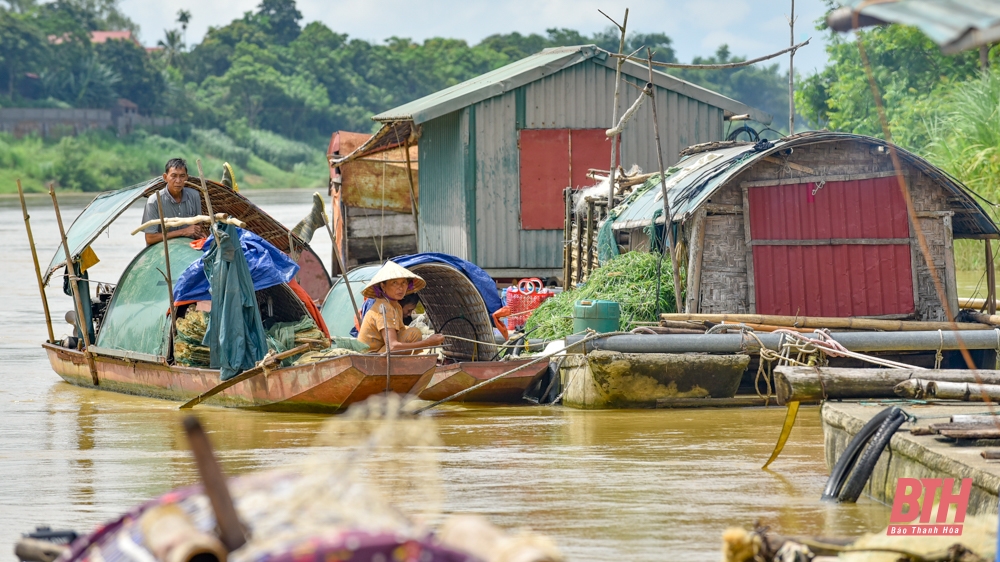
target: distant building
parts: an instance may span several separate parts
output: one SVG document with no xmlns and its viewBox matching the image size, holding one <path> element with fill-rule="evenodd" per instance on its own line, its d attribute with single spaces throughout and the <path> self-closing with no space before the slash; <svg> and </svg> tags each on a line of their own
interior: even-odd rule
<svg viewBox="0 0 1000 562">
<path fill-rule="evenodd" d="M 371 140 L 350 155 L 330 159 L 332 165 L 356 159 L 404 142 L 419 143 L 420 192 L 418 250 L 447 252 L 477 263 L 495 277 L 559 276 L 563 259 L 563 190 L 568 186 L 576 188 L 594 184 L 586 176 L 589 168 L 608 170 L 610 163 L 610 145 L 604 131 L 612 126 L 616 59 L 594 45 L 548 49 L 496 70 L 375 116 L 383 125 Z M 661 72 L 654 72 L 655 90 L 664 160 L 670 163 L 685 146 L 723 139 L 725 119 L 734 114 L 749 114 L 752 119 L 769 124 L 770 116 L 739 102 Z M 619 163 L 628 166 L 636 163 L 649 172 L 657 167 L 650 103 L 642 106 L 622 134 Z M 633 62 L 624 62 L 619 115 L 636 100 L 650 76 L 647 67 Z"/>
</svg>

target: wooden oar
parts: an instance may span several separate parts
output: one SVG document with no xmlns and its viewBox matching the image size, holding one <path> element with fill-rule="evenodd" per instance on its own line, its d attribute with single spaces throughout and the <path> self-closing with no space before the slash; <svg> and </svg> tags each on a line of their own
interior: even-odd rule
<svg viewBox="0 0 1000 562">
<path fill-rule="evenodd" d="M 51 317 L 37 255 L 36 249 L 30 224 L 30 217 L 27 210 L 24 194 L 20 179 L 16 179 L 16 183 L 19 196 L 30 249 L 32 255 L 38 286 L 40 293 L 49 338 L 48 343 L 55 343 Z"/>
<path fill-rule="evenodd" d="M 179 409 L 187 409 L 192 407 L 228 388 L 255 376 L 263 372 L 265 364 L 260 364 L 226 381 L 224 381 L 209 390 L 189 401 L 181 405 Z M 265 360 L 271 363 L 277 362 L 291 356 L 303 353 L 313 346 L 308 343 L 277 354 L 269 359 L 265 358 Z"/>
</svg>

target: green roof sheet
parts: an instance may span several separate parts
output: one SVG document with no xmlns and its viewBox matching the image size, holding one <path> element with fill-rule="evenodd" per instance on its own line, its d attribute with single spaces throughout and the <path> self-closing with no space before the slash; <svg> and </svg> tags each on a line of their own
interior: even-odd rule
<svg viewBox="0 0 1000 562">
<path fill-rule="evenodd" d="M 950 54 L 1000 41 L 1000 4 L 994 0 L 905 0 L 873 2 L 869 0 L 841 0 L 841 4 L 863 15 L 872 17 L 887 22 L 916 26 L 940 46 L 945 53 Z"/>
<path fill-rule="evenodd" d="M 587 60 L 613 68 L 615 63 L 609 53 L 593 45 L 550 48 L 487 73 L 374 116 L 373 120 L 385 123 L 400 121 L 412 121 L 416 124 L 420 124 L 490 98 L 495 97 Z M 751 118 L 762 123 L 771 123 L 770 115 L 724 96 L 656 70 L 653 77 L 657 85 L 705 103 L 739 114 L 750 114 Z M 649 76 L 647 67 L 627 60 L 622 67 L 622 73 L 646 82 Z"/>
</svg>

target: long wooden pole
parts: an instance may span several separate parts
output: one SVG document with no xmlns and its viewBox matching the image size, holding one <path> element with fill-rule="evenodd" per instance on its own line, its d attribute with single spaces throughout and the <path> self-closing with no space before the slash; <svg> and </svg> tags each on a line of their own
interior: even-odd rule
<svg viewBox="0 0 1000 562">
<path fill-rule="evenodd" d="M 795 50 L 794 48 L 789 51 L 789 74 L 788 85 L 789 107 L 789 135 L 794 135 L 794 114 L 795 110 L 794 93 L 794 73 L 793 69 Z M 790 33 L 790 48 L 795 46 L 794 37 L 795 11 L 795 0 L 791 0 L 791 14 L 789 19 Z"/>
<path fill-rule="evenodd" d="M 609 182 L 608 205 L 609 210 L 614 208 L 614 198 L 617 154 L 618 136 L 611 137 L 611 159 L 609 177 Z M 612 127 L 616 126 L 618 119 L 618 115 L 622 65 L 624 62 L 624 58 L 618 58 L 616 62 L 616 72 L 614 102 L 612 116 Z M 610 20 L 620 29 L 619 57 L 624 54 L 624 50 L 626 34 L 627 22 L 629 10 L 626 8 L 623 22 L 620 26 L 614 20 Z"/>
<path fill-rule="evenodd" d="M 171 269 L 168 245 L 167 232 L 162 203 L 162 191 L 156 191 L 161 235 L 164 253 L 166 270 L 165 275 L 168 288 L 169 307 L 171 318 L 171 338 L 173 333 L 173 327 L 176 322 L 176 312 L 174 304 Z"/>
<path fill-rule="evenodd" d="M 336 238 L 329 220 L 324 210 L 324 223 L 333 244 L 333 254 L 341 271 L 341 275 L 347 289 L 349 298 L 355 313 L 356 321 L 359 327 L 362 320 L 349 279 L 348 273 L 343 260 L 340 254 Z"/>
<path fill-rule="evenodd" d="M 36 277 L 45 317 L 48 334 L 48 342 L 51 343 L 55 341 L 51 317 L 39 264 L 37 253 L 30 224 L 30 217 L 27 210 L 24 194 L 20 179 L 16 179 L 16 183 L 19 195 L 28 239 L 33 261 Z"/>
<path fill-rule="evenodd" d="M 259 364 L 252 368 L 247 370 L 232 378 L 221 382 L 211 389 L 181 405 L 178 409 L 187 409 L 199 404 L 211 397 L 228 388 L 264 372 L 264 366 L 267 364 L 273 364 L 279 362 L 284 359 L 308 351 L 312 344 L 306 343 L 289 350 L 279 353 L 269 358 L 265 357 Z"/>
<path fill-rule="evenodd" d="M 674 252 L 675 244 L 672 226 L 672 216 L 670 210 L 667 191 L 661 144 L 658 129 L 658 122 L 655 98 L 655 88 L 653 78 L 653 65 L 651 49 L 647 48 L 647 59 L 649 75 L 649 92 L 653 121 L 655 142 L 660 178 L 661 194 L 663 205 L 664 226 L 667 240 L 667 250 L 671 261 L 675 303 L 675 310 L 679 312 L 684 309 L 681 305 L 681 294 L 679 268 Z M 659 291 L 657 291 L 656 300 L 656 308 L 659 313 Z M 659 263 L 658 265 L 658 283 L 659 285 Z"/>
<path fill-rule="evenodd" d="M 992 249 L 992 244 L 990 239 L 985 239 L 986 251 L 986 266 L 987 288 L 987 294 L 985 303 L 987 312 L 991 315 L 996 315 L 996 282 L 994 257 Z"/>
<path fill-rule="evenodd" d="M 93 384 L 99 386 L 99 380 L 94 359 L 90 348 L 91 344 L 89 336 L 89 326 L 84 325 L 87 317 L 84 311 L 75 273 L 75 266 L 68 246 L 68 242 L 62 220 L 57 198 L 51 183 L 48 190 L 52 200 L 63 247 L 65 255 L 67 269 L 70 275 L 70 284 L 78 317 L 78 324 L 85 344 L 84 355 L 87 360 Z"/>
<path fill-rule="evenodd" d="M 214 236 L 215 236 L 216 244 L 218 244 L 218 230 L 216 224 L 216 219 L 208 191 L 202 167 L 201 159 L 199 157 L 196 162 L 199 173 L 199 177 L 201 185 L 201 190 L 205 199 L 207 209 L 210 219 L 210 227 Z"/>
<path fill-rule="evenodd" d="M 246 538 L 229 491 L 225 477 L 216 459 L 207 435 L 196 417 L 190 415 L 184 419 L 183 424 L 203 485 L 205 495 L 209 498 L 219 530 L 220 539 L 230 553 L 246 544 Z"/>
<path fill-rule="evenodd" d="M 718 323 L 726 322 L 780 326 L 792 328 L 862 330 L 900 331 L 971 330 L 992 330 L 995 326 L 974 322 L 957 323 L 949 322 L 933 322 L 871 319 L 863 318 L 789 316 L 746 314 L 709 314 L 668 313 L 660 315 L 661 320 L 674 321 L 694 321 Z"/>
</svg>

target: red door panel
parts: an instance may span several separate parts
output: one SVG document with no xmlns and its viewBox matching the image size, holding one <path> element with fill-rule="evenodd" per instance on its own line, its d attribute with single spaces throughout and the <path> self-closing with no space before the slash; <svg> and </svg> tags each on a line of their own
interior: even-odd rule
<svg viewBox="0 0 1000 562">
<path fill-rule="evenodd" d="M 521 228 L 525 230 L 560 229 L 564 228 L 564 207 L 562 191 L 569 185 L 570 173 L 569 131 L 565 129 L 526 129 L 520 131 L 520 190 Z"/>
<path fill-rule="evenodd" d="M 914 308 L 910 245 L 898 241 L 909 238 L 908 213 L 894 177 L 844 182 L 829 182 L 818 187 L 813 183 L 749 188 L 751 240 L 788 241 L 787 245 L 753 245 L 754 287 L 757 313 L 763 314 L 846 317 L 913 313 Z M 844 244 L 795 244 L 791 242 L 844 239 Z"/>
<path fill-rule="evenodd" d="M 595 180 L 585 177 L 589 168 L 607 170 L 610 160 L 610 151 L 611 145 L 604 129 L 577 129 L 570 131 L 571 161 L 571 186 L 575 188 L 588 187 L 595 184 Z M 616 154 L 620 154 L 620 149 Z"/>
</svg>

